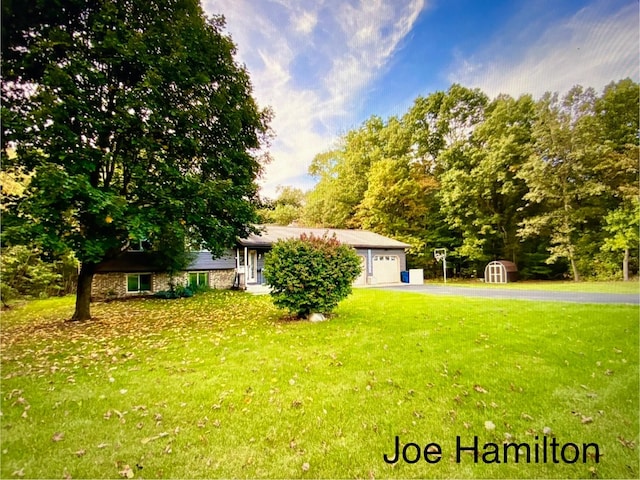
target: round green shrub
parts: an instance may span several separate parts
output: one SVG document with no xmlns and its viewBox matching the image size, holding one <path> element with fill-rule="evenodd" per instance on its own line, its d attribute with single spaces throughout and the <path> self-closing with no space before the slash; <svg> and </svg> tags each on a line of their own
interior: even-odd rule
<svg viewBox="0 0 640 480">
<path fill-rule="evenodd" d="M 330 313 L 340 301 L 347 297 L 351 292 L 353 282 L 361 272 L 360 260 L 353 248 L 340 243 L 335 237 L 304 235 L 297 239 L 281 240 L 275 243 L 271 251 L 266 255 L 263 272 L 265 281 L 271 288 L 271 295 L 276 306 L 287 309 L 301 318 L 313 312 Z"/>
</svg>

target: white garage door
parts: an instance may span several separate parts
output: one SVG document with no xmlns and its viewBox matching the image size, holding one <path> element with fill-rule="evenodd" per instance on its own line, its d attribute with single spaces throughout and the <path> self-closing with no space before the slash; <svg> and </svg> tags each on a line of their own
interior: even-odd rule
<svg viewBox="0 0 640 480">
<path fill-rule="evenodd" d="M 373 257 L 373 276 L 376 283 L 396 283 L 400 282 L 400 276 L 399 257 L 391 255 L 377 255 Z"/>
<path fill-rule="evenodd" d="M 365 285 L 366 283 L 366 275 L 367 271 L 366 266 L 366 260 L 364 256 L 359 256 L 361 263 L 361 270 L 360 274 L 354 282 L 355 285 Z"/>
</svg>

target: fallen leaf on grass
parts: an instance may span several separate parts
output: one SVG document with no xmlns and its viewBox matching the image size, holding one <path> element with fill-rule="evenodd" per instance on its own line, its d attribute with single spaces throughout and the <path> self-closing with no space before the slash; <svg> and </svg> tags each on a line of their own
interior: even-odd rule
<svg viewBox="0 0 640 480">
<path fill-rule="evenodd" d="M 12 473 L 12 477 L 13 476 L 23 477 L 25 475 L 24 470 L 24 468 L 20 468 L 22 469 L 17 470 Z"/>
<path fill-rule="evenodd" d="M 440 452 L 439 448 L 435 447 L 434 445 L 430 445 L 427 450 L 427 452 L 436 458 L 440 458 L 442 456 Z"/>
<path fill-rule="evenodd" d="M 627 448 L 632 449 L 634 449 L 636 445 L 635 442 L 634 442 L 630 440 L 626 440 L 624 437 L 620 436 L 618 438 L 617 436 L 617 441 Z"/>
<path fill-rule="evenodd" d="M 310 469 L 310 464 L 308 462 L 304 462 L 302 465 L 302 470 L 306 472 L 307 471 Z"/>
<path fill-rule="evenodd" d="M 487 430 L 495 430 L 496 426 L 495 425 L 492 421 L 486 421 L 485 420 L 484 425 Z"/>
<path fill-rule="evenodd" d="M 484 393 L 485 394 L 489 392 L 481 386 L 476 384 L 473 388 L 476 392 L 480 393 Z"/>
<path fill-rule="evenodd" d="M 86 451 L 87 450 L 81 449 L 73 453 L 78 457 L 81 457 L 85 455 Z"/>
<path fill-rule="evenodd" d="M 130 479 L 134 477 L 134 473 L 130 466 L 128 465 L 124 465 L 123 470 L 118 473 L 124 478 Z"/>
<path fill-rule="evenodd" d="M 582 415 L 581 419 L 581 423 L 584 424 L 592 423 L 593 422 L 593 418 Z"/>
<path fill-rule="evenodd" d="M 64 439 L 64 432 L 57 432 L 53 434 L 52 441 L 57 442 L 58 442 Z"/>
</svg>

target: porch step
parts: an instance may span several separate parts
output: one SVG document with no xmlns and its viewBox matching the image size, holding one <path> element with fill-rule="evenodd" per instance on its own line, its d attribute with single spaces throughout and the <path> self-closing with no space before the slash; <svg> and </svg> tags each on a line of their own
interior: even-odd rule
<svg viewBox="0 0 640 480">
<path fill-rule="evenodd" d="M 255 295 L 259 295 L 266 294 L 270 293 L 270 288 L 268 285 L 262 284 L 249 284 L 245 287 L 247 292 Z"/>
</svg>

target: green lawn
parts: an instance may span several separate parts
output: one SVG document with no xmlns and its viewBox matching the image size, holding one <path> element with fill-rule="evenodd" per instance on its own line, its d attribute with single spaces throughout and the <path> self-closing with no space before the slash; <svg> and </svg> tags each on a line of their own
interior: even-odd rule
<svg viewBox="0 0 640 480">
<path fill-rule="evenodd" d="M 520 281 L 512 283 L 502 284 L 491 284 L 476 280 L 465 280 L 449 279 L 447 285 L 453 286 L 507 289 L 512 289 L 579 292 L 596 293 L 640 294 L 640 283 L 638 277 L 627 282 L 619 281 L 601 281 L 593 282 L 585 281 L 581 282 L 567 281 Z M 432 284 L 439 284 L 444 285 L 443 279 L 438 280 L 429 280 L 425 283 Z"/>
<path fill-rule="evenodd" d="M 1 314 L 1 478 L 119 477 L 148 478 L 244 477 L 295 478 L 509 478 L 638 478 L 639 307 L 447 298 L 363 289 L 342 303 L 331 321 L 316 324 L 284 320 L 267 297 L 234 292 L 213 292 L 182 300 L 136 300 L 93 305 L 94 321 L 81 324 L 64 323 L 73 309 L 73 298 L 32 302 Z M 510 442 L 542 445 L 545 431 L 561 444 L 598 443 L 601 455 L 599 464 L 592 458 L 574 463 L 517 463 L 486 464 L 465 453 L 456 459 L 456 436 L 467 447 L 477 435 L 480 444 Z M 440 463 L 386 464 L 382 455 L 391 455 L 396 435 L 402 443 L 439 443 L 443 453 Z"/>
</svg>

